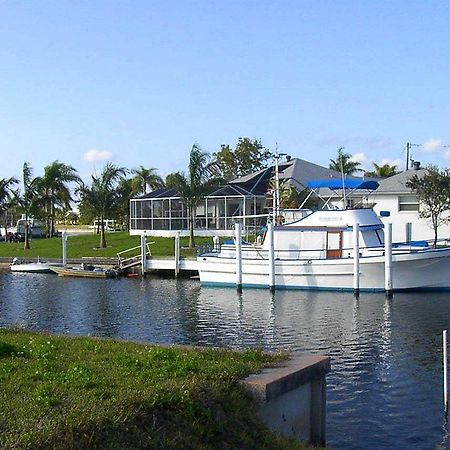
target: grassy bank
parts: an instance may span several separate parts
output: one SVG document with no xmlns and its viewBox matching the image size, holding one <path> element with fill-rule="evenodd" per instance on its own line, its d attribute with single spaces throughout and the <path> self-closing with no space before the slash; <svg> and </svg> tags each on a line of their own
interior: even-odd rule
<svg viewBox="0 0 450 450">
<path fill-rule="evenodd" d="M 138 236 L 131 236 L 126 232 L 107 233 L 107 241 L 108 247 L 104 249 L 95 248 L 99 245 L 99 236 L 95 234 L 86 234 L 69 237 L 67 249 L 68 258 L 94 257 L 115 257 L 118 252 L 140 245 L 140 241 Z M 52 238 L 50 239 L 35 239 L 31 241 L 31 250 L 23 250 L 23 243 L 10 243 L 0 242 L 0 257 L 23 258 L 39 256 L 43 258 L 61 258 L 61 238 Z M 149 237 L 148 241 L 156 242 L 150 246 L 153 257 L 157 257 L 170 256 L 174 255 L 174 238 L 153 237 Z M 186 249 L 182 249 L 181 255 L 184 257 L 195 257 L 195 251 Z M 212 239 L 198 237 L 195 244 L 200 245 L 205 242 L 212 243 Z M 181 238 L 181 247 L 188 247 L 188 236 Z"/>
<path fill-rule="evenodd" d="M 164 348 L 127 342 L 86 338 L 71 338 L 0 329 L 0 448 L 114 448 L 201 449 L 294 449 L 304 448 L 293 442 L 276 438 L 265 429 L 256 418 L 252 405 L 236 381 L 282 359 L 255 351 L 235 353 L 229 351 Z"/>
</svg>

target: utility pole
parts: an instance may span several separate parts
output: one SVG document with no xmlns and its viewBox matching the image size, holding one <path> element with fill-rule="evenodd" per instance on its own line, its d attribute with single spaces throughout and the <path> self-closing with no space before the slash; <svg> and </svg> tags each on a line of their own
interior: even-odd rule
<svg viewBox="0 0 450 450">
<path fill-rule="evenodd" d="M 406 145 L 406 170 L 405 168 L 406 172 L 409 168 L 410 157 L 411 145 L 408 141 Z"/>
</svg>

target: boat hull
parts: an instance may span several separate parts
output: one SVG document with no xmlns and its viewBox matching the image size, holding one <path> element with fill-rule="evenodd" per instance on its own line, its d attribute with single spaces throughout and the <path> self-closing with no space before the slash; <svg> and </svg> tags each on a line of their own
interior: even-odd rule
<svg viewBox="0 0 450 450">
<path fill-rule="evenodd" d="M 52 268 L 56 266 L 56 263 L 42 263 L 30 263 L 14 264 L 10 266 L 10 271 L 17 273 L 53 273 Z"/>
<path fill-rule="evenodd" d="M 58 267 L 52 267 L 52 271 L 62 277 L 66 276 L 88 278 L 113 278 L 117 275 L 115 271 L 111 270 L 85 270 L 80 268 Z"/>
<path fill-rule="evenodd" d="M 275 284 L 277 288 L 288 289 L 333 290 L 354 290 L 354 267 L 352 258 L 341 258 L 343 259 L 291 260 L 276 259 L 275 264 Z M 414 253 L 397 254 L 393 255 L 393 290 L 439 290 L 450 289 L 450 249 L 438 249 Z M 199 257 L 199 272 L 201 284 L 206 285 L 236 285 L 236 260 L 232 258 L 225 258 L 212 254 L 207 254 Z M 383 291 L 385 287 L 385 265 L 383 256 L 360 257 L 360 278 L 359 282 L 361 291 Z M 269 281 L 269 267 L 267 259 L 242 259 L 242 285 L 248 287 L 268 287 Z"/>
</svg>

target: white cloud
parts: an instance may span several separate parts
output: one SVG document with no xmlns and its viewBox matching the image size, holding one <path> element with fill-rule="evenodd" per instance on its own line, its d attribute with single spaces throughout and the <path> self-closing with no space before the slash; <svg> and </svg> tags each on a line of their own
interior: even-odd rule
<svg viewBox="0 0 450 450">
<path fill-rule="evenodd" d="M 391 166 L 397 166 L 398 169 L 402 163 L 403 162 L 399 159 L 395 159 L 395 160 L 387 158 L 383 158 L 385 159 L 382 159 L 379 165 L 383 166 L 383 165 L 387 164 Z"/>
<path fill-rule="evenodd" d="M 83 158 L 85 161 L 92 162 L 106 160 L 111 159 L 112 155 L 113 156 L 112 152 L 105 150 L 90 149 L 84 153 Z"/>
<path fill-rule="evenodd" d="M 443 157 L 446 159 L 450 159 L 450 149 L 448 149 L 443 153 Z"/>
<path fill-rule="evenodd" d="M 355 162 L 359 162 L 361 163 L 367 160 L 367 159 L 364 153 L 360 152 L 359 153 L 355 153 L 351 158 L 351 160 Z"/>
<path fill-rule="evenodd" d="M 443 143 L 441 139 L 433 138 L 429 138 L 422 146 L 422 150 L 425 152 L 430 152 L 428 153 L 434 152 L 438 149 L 443 146 Z"/>
</svg>

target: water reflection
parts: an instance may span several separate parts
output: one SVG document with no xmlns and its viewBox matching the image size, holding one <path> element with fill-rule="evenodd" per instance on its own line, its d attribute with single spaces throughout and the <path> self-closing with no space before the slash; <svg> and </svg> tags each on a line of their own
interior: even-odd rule
<svg viewBox="0 0 450 450">
<path fill-rule="evenodd" d="M 381 294 L 361 294 L 358 299 L 351 294 L 287 291 L 245 290 L 239 294 L 233 289 L 200 288 L 198 281 L 161 279 L 78 280 L 38 275 L 0 274 L 0 326 L 12 325 L 61 333 L 93 335 L 151 342 L 193 344 L 241 349 L 251 347 L 258 347 L 270 350 L 286 350 L 295 353 L 322 353 L 332 356 L 332 371 L 328 379 L 328 429 L 329 443 L 332 448 L 433 448 L 437 445 L 444 449 L 448 443 L 447 424 L 442 424 L 442 362 L 441 330 L 450 327 L 450 301 L 447 294 L 402 294 L 390 299 Z"/>
</svg>

